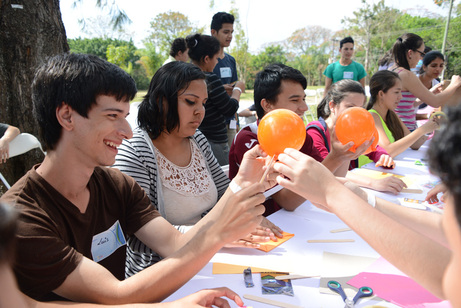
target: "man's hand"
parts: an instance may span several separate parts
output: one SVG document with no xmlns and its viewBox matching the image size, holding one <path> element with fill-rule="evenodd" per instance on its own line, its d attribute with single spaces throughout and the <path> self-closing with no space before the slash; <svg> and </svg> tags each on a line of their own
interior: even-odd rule
<svg viewBox="0 0 461 308">
<path fill-rule="evenodd" d="M 229 198 L 223 206 L 220 214 L 213 225 L 213 231 L 220 235 L 224 243 L 229 243 L 246 237 L 254 231 L 261 224 L 262 218 L 265 208 L 262 204 L 265 200 L 263 193 L 264 187 L 262 184 L 256 183 L 242 189 Z"/>
</svg>

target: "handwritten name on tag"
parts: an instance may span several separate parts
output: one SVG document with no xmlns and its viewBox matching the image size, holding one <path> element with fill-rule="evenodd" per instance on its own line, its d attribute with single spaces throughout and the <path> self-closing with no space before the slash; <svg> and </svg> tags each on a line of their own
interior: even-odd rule
<svg viewBox="0 0 461 308">
<path fill-rule="evenodd" d="M 106 258 L 116 251 L 120 247 L 126 245 L 126 241 L 118 219 L 109 229 L 94 236 L 93 237 L 91 250 L 94 262 L 98 262 Z"/>
</svg>

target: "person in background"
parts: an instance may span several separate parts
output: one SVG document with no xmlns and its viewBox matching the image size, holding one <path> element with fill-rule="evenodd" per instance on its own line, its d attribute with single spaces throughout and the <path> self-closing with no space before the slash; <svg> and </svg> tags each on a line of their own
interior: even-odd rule
<svg viewBox="0 0 461 308">
<path fill-rule="evenodd" d="M 232 41 L 234 29 L 233 27 L 234 21 L 234 15 L 224 12 L 218 12 L 213 16 L 211 24 L 211 35 L 219 41 L 220 45 L 220 50 L 218 56 L 218 62 L 212 72 L 220 78 L 227 93 L 231 96 L 234 90 L 242 92 L 246 89 L 236 85 L 238 77 L 236 62 L 235 58 L 229 54 L 224 52 L 224 48 L 229 47 Z M 228 145 L 230 147 L 237 131 L 238 121 L 238 117 L 235 113 L 233 116 L 226 118 L 228 139 Z"/>
<path fill-rule="evenodd" d="M 238 112 L 238 116 L 244 118 L 244 122 L 242 126 L 242 127 L 246 125 L 250 124 L 256 121 L 257 120 L 257 116 L 255 104 L 252 104 L 251 106 Z"/>
<path fill-rule="evenodd" d="M 337 181 L 326 168 L 310 157 L 292 149 L 286 149 L 284 153 L 280 154 L 273 168 L 281 174 L 277 178 L 278 183 L 312 201 L 314 205 L 320 206 L 336 215 L 350 227 L 384 258 L 425 288 L 441 299 L 448 299 L 453 307 L 461 307 L 461 295 L 458 287 L 461 282 L 461 181 L 461 148 L 458 143 L 461 138 L 461 105 L 449 108 L 447 112 L 448 122 L 432 140 L 428 151 L 430 171 L 440 177 L 448 192 L 443 215 L 399 206 L 389 202 L 381 203 L 377 202 L 375 207 L 370 206 L 367 202 Z"/>
<path fill-rule="evenodd" d="M 105 305 L 86 303 L 75 303 L 64 301 L 42 302 L 37 301 L 27 296 L 19 291 L 11 266 L 14 261 L 14 257 L 15 235 L 17 227 L 17 221 L 18 213 L 10 206 L 4 203 L 0 202 L 0 286 L 0 307 L 29 308 L 57 308 L 62 307 L 91 308 L 126 308 L 131 307 L 135 308 L 176 307 L 185 307 L 204 308 L 210 305 L 215 305 L 221 307 L 230 307 L 227 301 L 223 297 L 227 297 L 239 305 L 243 304 L 241 298 L 234 292 L 224 287 L 199 291 L 193 294 L 172 302 L 168 302 L 160 304 L 154 303 L 149 304 Z"/>
<path fill-rule="evenodd" d="M 9 157 L 9 144 L 14 138 L 20 134 L 20 130 L 16 127 L 9 125 L 1 123 L 0 124 L 0 164 L 5 163 Z"/>
<path fill-rule="evenodd" d="M 219 41 L 215 37 L 201 34 L 194 34 L 186 38 L 189 50 L 189 55 L 193 64 L 197 65 L 205 74 L 208 87 L 208 99 L 205 105 L 205 116 L 199 128 L 199 129 L 206 137 L 211 146 L 213 152 L 221 166 L 228 165 L 229 150 L 227 129 L 226 118 L 234 116 L 238 109 L 242 89 L 246 89 L 244 83 L 238 80 L 230 96 L 226 91 L 220 78 L 212 72 L 218 60 L 218 56 L 221 49 Z"/>
<path fill-rule="evenodd" d="M 440 93 L 444 85 L 440 83 L 439 77 L 444 69 L 445 63 L 445 59 L 442 53 L 435 51 L 431 51 L 427 52 L 422 61 L 422 65 L 419 72 L 419 78 L 423 85 L 429 90 L 435 94 Z M 416 116 L 416 120 L 427 120 L 434 111 L 440 108 L 435 108 L 426 104 L 427 103 L 423 103 L 419 105 Z"/>
<path fill-rule="evenodd" d="M 394 61 L 392 52 L 392 48 L 388 50 L 384 55 L 378 62 L 378 71 L 382 70 L 386 70 L 393 65 Z"/>
<path fill-rule="evenodd" d="M 205 75 L 197 65 L 181 62 L 174 62 L 161 67 L 152 78 L 148 91 L 139 107 L 138 118 L 139 127 L 133 131 L 133 137 L 124 141 L 118 150 L 114 167 L 134 178 L 150 198 L 151 202 L 163 217 L 184 234 L 206 215 L 215 215 L 212 210 L 228 188 L 230 181 L 219 165 L 205 137 L 198 128 L 205 115 L 205 105 L 208 99 Z M 130 236 L 127 240 L 126 278 L 132 276 L 162 259 L 135 236 Z M 266 241 L 266 237 L 253 234 L 251 239 L 242 239 L 232 244 L 233 246 L 258 247 L 257 241 Z M 267 229 L 267 236 L 275 236 Z M 275 230 L 280 235 L 280 230 Z"/>
<path fill-rule="evenodd" d="M 325 96 L 332 84 L 340 80 L 345 79 L 351 79 L 359 82 L 365 88 L 365 82 L 366 72 L 363 65 L 352 60 L 354 53 L 354 40 L 350 36 L 345 38 L 340 41 L 340 46 L 339 51 L 341 55 L 340 60 L 328 65 L 323 74 L 325 75 L 325 85 L 324 94 Z"/>
<path fill-rule="evenodd" d="M 17 235 L 16 258 L 14 269 L 21 291 L 37 300 L 51 300 L 62 299 L 109 304 L 125 304 L 161 301 L 174 292 L 206 265 L 214 254 L 227 243 L 243 238 L 258 227 L 262 220 L 264 197 L 262 193 L 272 183 L 252 184 L 261 178 L 265 161 L 256 157 L 265 155 L 257 149 L 245 157 L 246 173 L 240 173 L 234 184 L 243 189 L 226 192 L 215 207 L 217 215 L 210 213 L 185 234 L 180 233 L 156 211 L 143 189 L 130 177 L 113 168 L 106 167 L 114 164 L 118 146 L 126 139 L 132 138 L 132 131 L 126 119 L 130 108 L 129 102 L 137 92 L 133 78 L 117 66 L 93 55 L 64 53 L 52 57 L 37 70 L 32 87 L 34 113 L 40 128 L 40 136 L 47 152 L 43 162 L 35 166 L 11 187 L 0 199 L 20 210 Z M 134 235 L 166 259 L 125 280 L 126 237 Z"/>
<path fill-rule="evenodd" d="M 175 38 L 171 44 L 170 53 L 169 51 L 169 56 L 165 61 L 163 64 L 164 65 L 171 62 L 176 61 L 180 61 L 187 62 L 189 61 L 188 50 L 185 39 L 183 38 Z"/>
<path fill-rule="evenodd" d="M 399 75 L 402 84 L 401 89 L 401 98 L 395 111 L 399 117 L 403 122 L 409 131 L 413 131 L 417 128 L 416 117 L 416 107 L 422 102 L 437 108 L 445 105 L 461 85 L 461 76 L 453 75 L 449 86 L 442 92 L 438 94 L 434 94 L 426 88 L 418 77 L 411 71 L 425 55 L 424 51 L 425 47 L 423 39 L 418 35 L 411 33 L 406 33 L 397 39 L 393 46 L 394 64 L 388 70 L 395 72 Z M 415 101 L 419 97 L 419 102 Z"/>
<path fill-rule="evenodd" d="M 390 71 L 379 71 L 372 76 L 370 83 L 370 98 L 366 108 L 372 113 L 379 136 L 379 145 L 383 148 L 393 157 L 397 156 L 408 148 L 415 150 L 419 149 L 427 139 L 426 134 L 430 133 L 439 127 L 435 117 L 420 127 L 411 132 L 404 124 L 394 111 L 402 98 L 402 82 L 397 73 Z"/>
<path fill-rule="evenodd" d="M 258 119 L 262 119 L 268 112 L 278 109 L 287 109 L 292 111 L 301 117 L 308 108 L 305 101 L 306 95 L 304 91 L 307 85 L 307 81 L 303 74 L 298 70 L 282 64 L 273 64 L 266 67 L 256 75 L 254 91 L 254 101 L 258 117 Z M 316 147 L 314 147 L 312 138 L 306 132 L 306 139 L 300 151 L 323 163 L 332 172 L 336 172 L 346 161 L 349 162 L 356 154 L 348 151 L 354 143 L 351 142 L 345 145 L 336 140 L 333 141 L 332 151 L 323 159 Z M 239 171 L 244 154 L 255 146 L 259 144 L 257 136 L 259 120 L 240 130 L 233 142 L 229 156 L 229 177 L 232 179 Z M 286 189 L 282 189 L 274 194 L 264 204 L 266 208 L 264 215 L 266 216 L 278 210 L 282 207 L 287 210 L 294 211 L 305 199 L 294 193 Z M 357 149 L 357 153 L 363 153 L 371 144 L 371 142 L 366 142 Z"/>
<path fill-rule="evenodd" d="M 326 157 L 330 151 L 331 145 L 331 132 L 334 132 L 336 121 L 342 112 L 352 107 L 363 107 L 366 100 L 365 92 L 362 86 L 356 81 L 346 79 L 336 82 L 331 86 L 329 91 L 319 104 L 317 108 L 318 121 L 313 121 L 307 125 L 307 133 L 312 137 L 314 146 L 318 149 L 322 157 Z M 342 168 L 346 178 L 347 179 L 361 186 L 379 191 L 390 192 L 396 194 L 402 190 L 406 185 L 402 180 L 395 177 L 388 177 L 380 179 L 374 179 L 356 174 L 346 171 L 358 167 L 356 159 L 351 161 L 345 161 Z M 376 151 L 371 152 L 365 156 L 370 162 L 374 161 L 377 166 L 394 167 L 394 161 L 383 148 L 378 146 Z"/>
</svg>

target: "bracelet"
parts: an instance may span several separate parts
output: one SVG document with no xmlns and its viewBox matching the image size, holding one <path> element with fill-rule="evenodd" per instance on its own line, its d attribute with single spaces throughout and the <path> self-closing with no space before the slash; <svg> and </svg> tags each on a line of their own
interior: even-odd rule
<svg viewBox="0 0 461 308">
<path fill-rule="evenodd" d="M 234 194 L 238 192 L 242 189 L 234 180 L 232 180 L 229 185 L 229 188 Z"/>
<path fill-rule="evenodd" d="M 241 93 L 242 93 L 242 90 L 238 87 L 234 87 L 232 91 L 237 90 Z"/>
<path fill-rule="evenodd" d="M 372 205 L 371 206 L 375 208 L 376 204 L 376 196 L 368 192 L 367 193 L 367 200 L 368 204 Z"/>
</svg>

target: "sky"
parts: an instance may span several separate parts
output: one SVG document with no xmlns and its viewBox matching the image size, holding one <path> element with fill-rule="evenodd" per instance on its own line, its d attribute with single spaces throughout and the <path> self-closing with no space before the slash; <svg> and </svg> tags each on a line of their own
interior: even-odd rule
<svg viewBox="0 0 461 308">
<path fill-rule="evenodd" d="M 310 25 L 319 25 L 334 31 L 341 30 L 343 26 L 340 21 L 345 17 L 353 17 L 353 12 L 361 8 L 361 0 L 322 0 L 318 1 L 310 0 L 234 0 L 235 4 L 239 11 L 241 24 L 246 33 L 249 40 L 250 51 L 254 53 L 259 51 L 264 44 L 285 40 L 295 31 Z M 210 34 L 209 25 L 214 14 L 219 11 L 230 11 L 232 2 L 228 0 L 214 0 L 214 7 L 210 9 L 211 0 L 116 0 L 118 6 L 125 11 L 132 22 L 128 27 L 133 39 L 137 47 L 142 47 L 142 40 L 149 34 L 150 24 L 157 14 L 172 11 L 178 11 L 187 16 L 192 23 L 199 27 L 204 26 L 206 30 L 204 34 Z M 84 3 L 76 8 L 71 7 L 74 0 L 60 0 L 62 17 L 68 38 L 88 37 L 81 30 L 78 20 L 85 16 L 97 18 L 102 12 L 95 7 L 95 0 L 83 0 Z M 385 0 L 386 5 L 401 10 L 409 10 L 412 15 L 427 11 L 444 16 L 448 15 L 448 8 L 440 8 L 434 4 L 432 0 Z M 366 0 L 370 3 L 375 3 L 379 0 Z M 460 1 L 456 0 L 455 5 Z"/>
</svg>

